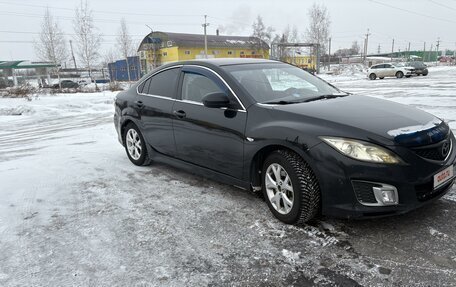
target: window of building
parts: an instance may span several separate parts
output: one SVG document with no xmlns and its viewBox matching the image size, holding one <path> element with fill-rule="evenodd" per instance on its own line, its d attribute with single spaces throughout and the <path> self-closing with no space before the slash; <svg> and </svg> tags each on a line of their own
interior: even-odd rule
<svg viewBox="0 0 456 287">
<path fill-rule="evenodd" d="M 228 51 L 227 53 L 228 55 L 232 55 L 233 53 L 233 51 Z"/>
<path fill-rule="evenodd" d="M 170 47 L 172 46 L 172 41 L 167 41 L 167 46 Z"/>
<path fill-rule="evenodd" d="M 308 64 L 311 64 L 312 62 L 313 61 L 309 58 L 307 61 Z"/>
<path fill-rule="evenodd" d="M 190 55 L 191 53 L 191 51 L 189 50 L 185 50 L 184 54 L 185 52 L 185 55 Z"/>
<path fill-rule="evenodd" d="M 173 68 L 156 74 L 144 82 L 139 86 L 138 85 L 138 90 L 140 93 L 165 97 L 174 98 L 176 89 L 178 76 L 179 76 L 180 68 Z"/>
<path fill-rule="evenodd" d="M 244 51 L 242 51 L 241 50 L 240 55 L 244 55 Z"/>
<path fill-rule="evenodd" d="M 168 55 L 168 53 L 167 52 L 163 52 L 163 54 L 162 54 L 164 57 Z"/>
<path fill-rule="evenodd" d="M 254 51 L 252 51 L 251 54 L 254 55 L 257 53 Z"/>
<path fill-rule="evenodd" d="M 185 100 L 197 102 L 201 103 L 204 96 L 210 93 L 218 92 L 222 92 L 219 86 L 212 80 L 202 75 L 190 73 L 185 73 L 182 86 L 182 99 Z"/>
<path fill-rule="evenodd" d="M 217 50 L 213 50 L 212 53 L 213 55 L 217 55 L 221 52 Z"/>
</svg>

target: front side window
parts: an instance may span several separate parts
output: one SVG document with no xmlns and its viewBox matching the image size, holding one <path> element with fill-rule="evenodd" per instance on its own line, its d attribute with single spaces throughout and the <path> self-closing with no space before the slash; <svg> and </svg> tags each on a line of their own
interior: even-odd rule
<svg viewBox="0 0 456 287">
<path fill-rule="evenodd" d="M 306 72 L 301 69 L 287 64 L 278 63 L 276 64 L 253 64 L 225 66 L 222 68 L 229 72 L 248 93 L 259 103 L 268 103 L 281 101 L 292 102 L 300 102 L 312 99 L 321 96 L 341 95 L 341 93 L 338 89 L 332 86 L 320 79 Z"/>
<path fill-rule="evenodd" d="M 180 68 L 173 68 L 160 72 L 151 77 L 140 85 L 138 87 L 138 91 L 143 94 L 158 96 L 172 98 L 174 98 L 177 85 L 178 75 L 179 77 Z"/>
<path fill-rule="evenodd" d="M 189 73 L 185 73 L 184 76 L 182 88 L 182 100 L 192 101 L 195 102 L 202 103 L 202 99 L 208 94 L 218 92 L 223 92 L 221 88 L 212 80 L 204 76 L 199 74 Z"/>
</svg>

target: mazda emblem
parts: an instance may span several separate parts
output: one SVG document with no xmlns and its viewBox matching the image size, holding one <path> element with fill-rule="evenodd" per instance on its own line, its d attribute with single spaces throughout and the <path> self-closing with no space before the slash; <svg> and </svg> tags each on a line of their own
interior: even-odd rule
<svg viewBox="0 0 456 287">
<path fill-rule="evenodd" d="M 449 141 L 445 141 L 447 142 L 443 143 L 441 150 L 441 154 L 444 159 L 448 154 L 450 150 L 450 143 Z"/>
</svg>

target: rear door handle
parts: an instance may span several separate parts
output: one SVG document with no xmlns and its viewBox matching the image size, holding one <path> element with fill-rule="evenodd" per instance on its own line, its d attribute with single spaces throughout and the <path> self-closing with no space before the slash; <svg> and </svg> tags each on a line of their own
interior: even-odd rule
<svg viewBox="0 0 456 287">
<path fill-rule="evenodd" d="M 143 108 L 144 106 L 143 102 L 141 101 L 135 101 L 135 105 L 139 108 Z"/>
<path fill-rule="evenodd" d="M 177 117 L 181 119 L 186 117 L 186 113 L 184 111 L 180 110 L 178 111 L 173 111 L 173 114 Z"/>
</svg>

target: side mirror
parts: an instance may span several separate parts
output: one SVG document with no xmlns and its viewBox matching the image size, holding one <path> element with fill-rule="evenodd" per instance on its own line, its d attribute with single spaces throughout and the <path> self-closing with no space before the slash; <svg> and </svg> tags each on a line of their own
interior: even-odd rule
<svg viewBox="0 0 456 287">
<path fill-rule="evenodd" d="M 230 102 L 229 98 L 228 97 L 225 93 L 220 92 L 216 92 L 214 93 L 210 93 L 204 96 L 202 100 L 204 105 L 205 106 L 211 108 L 217 108 L 228 107 Z"/>
</svg>

